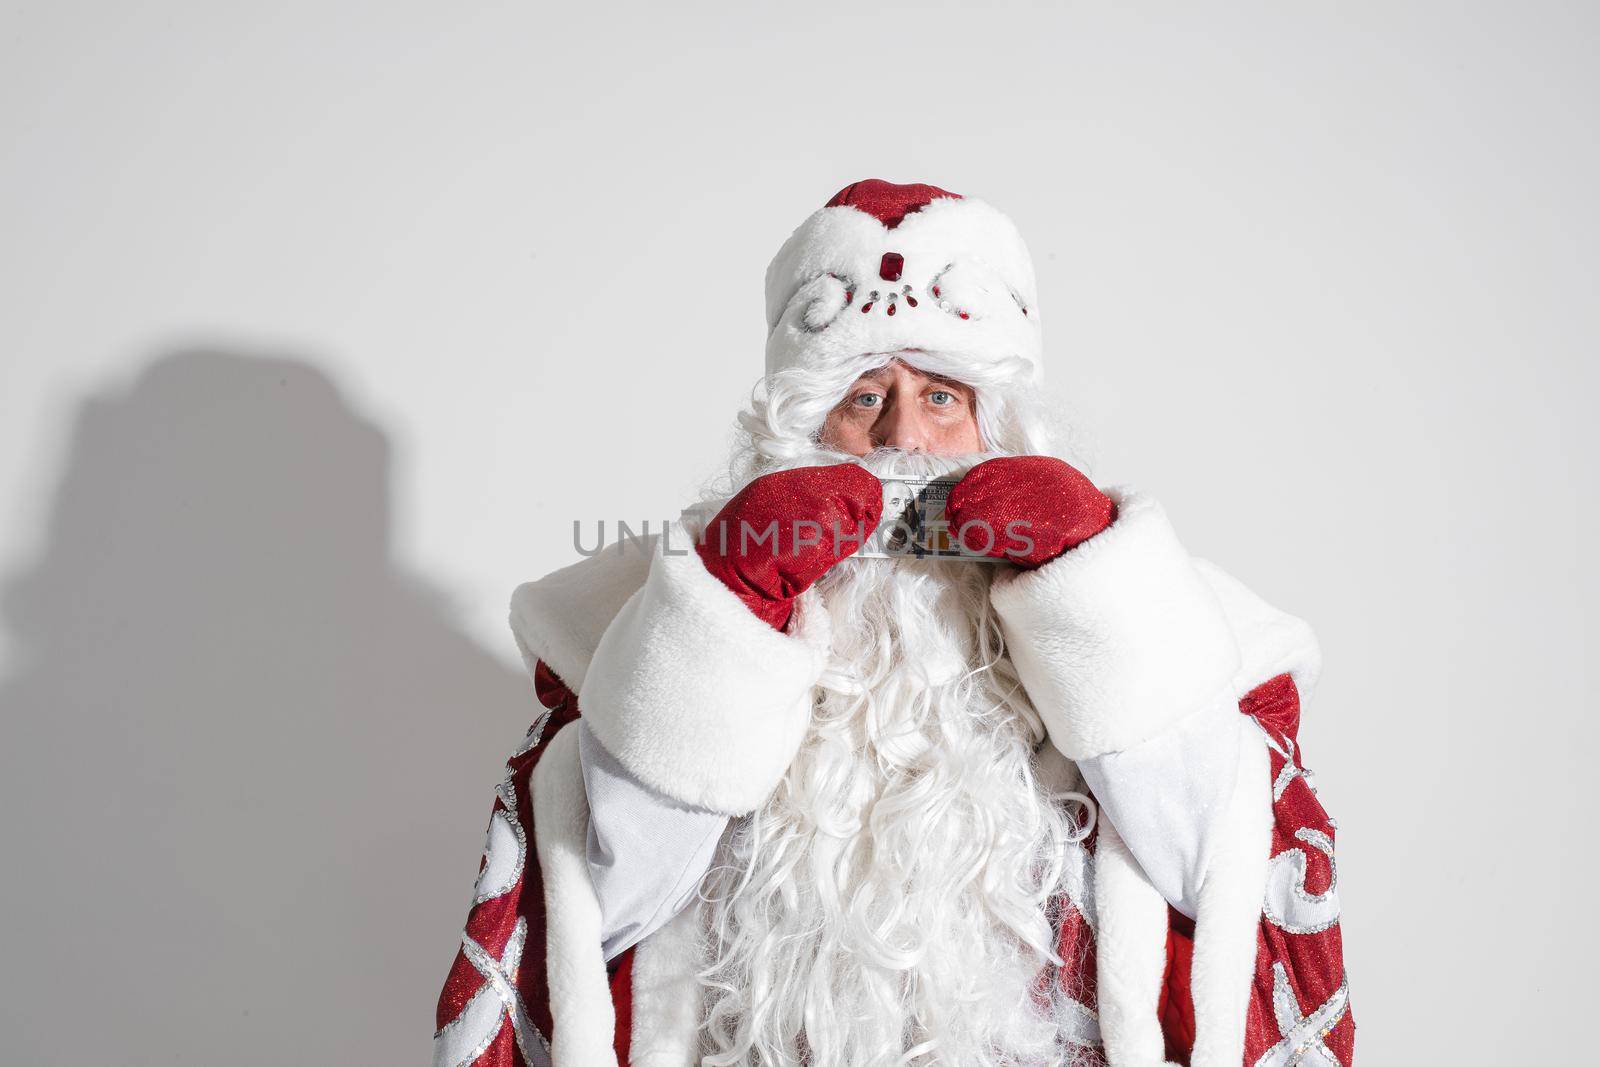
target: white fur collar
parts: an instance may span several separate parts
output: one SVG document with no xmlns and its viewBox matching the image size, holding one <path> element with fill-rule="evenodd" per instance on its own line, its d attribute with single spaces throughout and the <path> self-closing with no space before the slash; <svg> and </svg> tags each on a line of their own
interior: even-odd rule
<svg viewBox="0 0 1600 1067">
<path fill-rule="evenodd" d="M 581 688 L 599 639 L 630 597 L 644 585 L 658 537 L 652 535 L 647 539 L 619 541 L 586 558 L 537 580 L 521 584 L 513 591 L 510 607 L 510 625 L 530 674 L 541 658 L 574 693 Z"/>
<path fill-rule="evenodd" d="M 537 580 L 518 585 L 511 598 L 510 624 L 530 674 L 541 658 L 575 692 L 581 688 L 600 637 L 632 594 L 643 586 L 657 539 L 653 534 L 648 539 L 622 542 Z M 1309 701 L 1321 667 L 1320 649 L 1308 624 L 1269 605 L 1242 583 L 1208 561 L 1196 559 L 1195 564 L 1219 598 L 1239 644 L 1243 662 L 1236 687 L 1240 696 L 1260 682 L 1286 671 L 1292 673 L 1304 707 Z"/>
</svg>

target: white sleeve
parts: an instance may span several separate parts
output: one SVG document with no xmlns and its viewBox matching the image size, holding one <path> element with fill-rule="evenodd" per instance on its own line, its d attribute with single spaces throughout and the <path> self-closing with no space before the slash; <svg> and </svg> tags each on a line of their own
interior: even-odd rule
<svg viewBox="0 0 1600 1067">
<path fill-rule="evenodd" d="M 641 782 L 601 745 L 583 718 L 579 718 L 579 757 L 590 813 L 587 845 L 587 864 L 601 911 L 604 956 L 608 961 L 668 922 L 692 900 L 701 879 L 710 865 L 729 815 L 678 803 Z"/>
<path fill-rule="evenodd" d="M 1102 809 L 1152 883 L 1173 906 L 1193 917 L 1206 875 L 1220 817 L 1233 794 L 1246 722 L 1237 710 L 1234 681 L 1242 656 L 1220 599 L 1178 541 L 1160 506 L 1131 490 L 1107 489 L 1119 507 L 1115 523 L 1094 537 L 1038 569 L 997 577 L 990 598 L 1002 621 L 1009 652 L 1055 746 L 1078 765 Z"/>
<path fill-rule="evenodd" d="M 1179 911 L 1191 918 L 1197 918 L 1201 893 L 1209 870 L 1221 820 L 1234 793 L 1241 753 L 1255 731 L 1230 694 L 1222 694 L 1160 734 L 1131 749 L 1080 759 L 1077 764 L 1089 789 L 1161 895 Z"/>
</svg>

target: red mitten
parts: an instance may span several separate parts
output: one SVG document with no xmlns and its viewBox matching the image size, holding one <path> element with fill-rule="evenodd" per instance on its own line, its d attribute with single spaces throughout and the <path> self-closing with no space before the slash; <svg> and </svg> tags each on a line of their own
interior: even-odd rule
<svg viewBox="0 0 1600 1067">
<path fill-rule="evenodd" d="M 1026 568 L 1035 568 L 1067 551 L 1108 527 L 1117 515 L 1113 501 L 1093 485 L 1089 479 L 1064 461 L 1051 457 L 1021 456 L 990 459 L 971 469 L 949 492 L 945 514 L 950 529 L 967 551 L 1007 559 Z"/>
<path fill-rule="evenodd" d="M 828 466 L 811 466 L 773 473 L 755 479 L 734 496 L 709 523 L 697 549 L 707 569 L 745 602 L 753 613 L 781 631 L 789 619 L 794 599 L 818 580 L 841 559 L 857 551 L 878 524 L 882 509 L 882 487 L 877 477 L 860 465 L 846 463 Z M 776 543 L 768 529 L 776 525 Z"/>
</svg>

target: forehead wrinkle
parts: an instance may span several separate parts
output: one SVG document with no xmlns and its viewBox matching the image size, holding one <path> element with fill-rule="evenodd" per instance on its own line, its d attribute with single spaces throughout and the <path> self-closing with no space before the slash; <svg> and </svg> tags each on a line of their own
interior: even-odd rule
<svg viewBox="0 0 1600 1067">
<path fill-rule="evenodd" d="M 884 379 L 894 376 L 897 365 L 917 377 L 936 383 L 955 386 L 972 392 L 973 386 L 948 375 L 924 370 L 897 355 L 884 365 L 862 373 L 856 380 L 857 383 L 867 380 L 881 383 Z"/>
</svg>

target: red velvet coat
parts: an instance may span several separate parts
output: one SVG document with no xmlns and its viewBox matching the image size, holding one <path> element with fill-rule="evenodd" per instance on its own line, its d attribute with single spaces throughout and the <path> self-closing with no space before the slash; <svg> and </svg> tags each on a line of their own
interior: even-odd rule
<svg viewBox="0 0 1600 1067">
<path fill-rule="evenodd" d="M 475 997 L 494 1006 L 471 1045 L 479 1054 L 463 1061 L 483 1067 L 528 1067 L 549 1062 L 548 1037 L 552 1027 L 543 954 L 545 904 L 536 856 L 530 848 L 516 882 L 502 894 L 472 903 L 462 941 L 439 999 L 435 1023 L 440 1032 L 461 1024 L 466 1007 Z M 1352 1063 L 1355 1025 L 1348 1007 L 1338 920 L 1318 929 L 1295 925 L 1266 907 L 1260 920 L 1254 982 L 1247 1021 L 1245 1063 L 1290 1062 L 1281 1047 L 1314 1048 L 1319 1041 L 1338 1064 Z M 1255 720 L 1271 753 L 1274 787 L 1272 856 L 1286 870 L 1304 869 L 1303 881 L 1290 887 L 1312 897 L 1330 896 L 1337 880 L 1333 860 L 1315 835 L 1323 834 L 1331 847 L 1335 826 L 1318 802 L 1297 745 L 1299 698 L 1291 677 L 1284 673 L 1264 683 L 1241 700 L 1240 711 Z M 534 766 L 553 735 L 578 717 L 577 699 L 541 662 L 538 690 L 543 709 L 529 732 L 527 743 L 506 763 L 509 788 L 498 791 L 493 807 L 496 818 L 510 817 L 509 794 L 525 838 L 532 838 L 528 783 Z M 1194 923 L 1170 908 L 1165 971 L 1159 993 L 1159 1013 L 1167 1059 L 1188 1064 L 1195 1028 L 1188 981 Z M 1080 974 L 1046 974 L 1044 982 L 1096 1009 L 1094 932 L 1075 902 L 1065 898 L 1060 903 L 1059 954 L 1086 964 Z M 632 966 L 636 945 L 607 964 L 616 1019 L 613 1043 L 619 1064 L 628 1064 L 632 998 Z M 520 964 L 510 972 L 484 973 L 486 961 L 501 961 L 520 923 L 526 926 Z"/>
<path fill-rule="evenodd" d="M 1069 1040 L 1109 1062 L 1351 1063 L 1355 1038 L 1342 960 L 1332 823 L 1318 801 L 1298 743 L 1302 690 L 1315 682 L 1316 649 L 1302 623 L 1277 613 L 1209 565 L 1198 564 L 1195 619 L 1216 604 L 1238 651 L 1227 666 L 1244 743 L 1230 806 L 1215 818 L 1206 891 L 1194 922 L 1167 904 L 1153 885 L 1163 860 L 1130 836 L 1144 817 L 1119 796 L 1129 772 L 1109 763 L 1103 819 L 1056 908 L 1061 956 L 1072 963 L 1071 973 L 1042 974 L 1035 994 L 1076 1002 Z M 518 590 L 513 626 L 533 674 L 542 711 L 507 767 L 494 801 L 488 841 L 461 943 L 437 1006 L 435 1064 L 685 1064 L 693 1062 L 694 982 L 678 965 L 684 926 L 676 920 L 606 964 L 600 953 L 596 904 L 582 864 L 586 809 L 576 765 L 577 690 L 583 694 L 585 720 L 604 729 L 619 705 L 611 687 L 593 681 L 612 655 L 641 641 L 680 640 L 627 632 L 629 612 L 685 594 L 650 591 L 659 571 L 678 565 L 647 555 L 630 561 L 588 562 Z M 1035 608 L 1088 597 L 1123 565 L 1159 575 L 1165 540 L 1135 526 L 1108 550 L 1032 581 L 991 595 L 1008 613 L 1008 643 L 1035 701 L 1082 709 L 1090 697 L 1056 690 L 1090 676 L 1111 693 L 1122 669 L 1078 660 L 1042 638 L 1063 622 L 1029 616 Z M 1072 712 L 1048 719 L 1051 740 L 1087 767 L 1104 757 L 1082 754 L 1099 727 Z M 1222 719 L 1161 718 L 1148 739 L 1120 740 L 1116 752 L 1139 754 L 1196 728 L 1225 730 Z M 717 634 L 723 616 L 712 614 L 680 639 L 714 641 L 718 654 L 737 660 L 742 631 Z M 1120 722 L 1140 720 L 1139 692 L 1117 696 Z M 1185 616 L 1167 583 L 1158 597 L 1165 620 Z M 1158 778 L 1135 779 L 1137 797 L 1162 786 Z M 1119 513 L 1139 521 L 1138 500 L 1119 500 Z M 650 728 L 687 721 L 683 708 Z M 648 718 L 647 705 L 634 702 L 629 715 Z M 1184 648 L 1212 648 L 1199 633 Z M 642 776 L 659 770 L 641 759 L 635 766 Z M 1098 611 L 1095 625 L 1123 625 Z M 1173 678 L 1192 669 L 1173 658 Z M 1121 612 L 1126 581 L 1114 581 Z M 1069 683 L 1048 673 L 1063 664 Z M 610 749 L 617 734 L 596 731 Z M 624 733 L 616 750 L 631 753 Z"/>
</svg>

